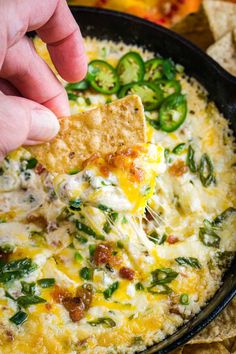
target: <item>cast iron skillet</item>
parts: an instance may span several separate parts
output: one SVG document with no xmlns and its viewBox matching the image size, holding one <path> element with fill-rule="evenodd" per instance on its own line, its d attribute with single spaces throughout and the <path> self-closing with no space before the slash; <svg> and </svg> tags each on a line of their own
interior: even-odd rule
<svg viewBox="0 0 236 354">
<path fill-rule="evenodd" d="M 115 41 L 122 41 L 128 44 L 135 44 L 144 47 L 165 57 L 170 57 L 176 62 L 182 64 L 185 68 L 187 74 L 194 77 L 208 90 L 210 98 L 215 102 L 219 109 L 230 122 L 236 136 L 236 78 L 227 73 L 215 62 L 198 48 L 178 35 L 171 31 L 142 19 L 129 15 L 113 11 L 76 6 L 71 8 L 73 14 L 76 20 L 79 24 L 83 35 L 95 37 L 101 39 L 109 39 Z M 161 342 L 148 348 L 143 353 L 147 354 L 156 353 L 161 354 L 168 353 L 177 347 L 183 344 L 205 327 L 211 321 L 215 318 L 236 294 L 236 258 L 230 269 L 224 278 L 222 286 L 204 309 L 190 321 L 179 329 L 176 333 L 170 336 Z"/>
</svg>

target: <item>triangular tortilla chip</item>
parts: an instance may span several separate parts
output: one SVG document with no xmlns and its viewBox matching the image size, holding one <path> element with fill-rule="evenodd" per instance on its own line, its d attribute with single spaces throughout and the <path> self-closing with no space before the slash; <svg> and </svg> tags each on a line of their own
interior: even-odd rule
<svg viewBox="0 0 236 354">
<path fill-rule="evenodd" d="M 228 32 L 233 30 L 236 26 L 236 4 L 231 3 L 226 1 L 210 0 L 203 0 L 202 6 L 200 8 L 198 12 L 190 14 L 183 19 L 172 27 L 172 30 L 182 35 L 197 45 L 204 50 Z"/>
<path fill-rule="evenodd" d="M 236 50 L 234 41 L 233 34 L 232 32 L 229 32 L 215 43 L 208 48 L 207 50 L 207 54 L 209 55 L 216 61 L 226 70 L 231 74 L 236 76 Z"/>
<path fill-rule="evenodd" d="M 141 99 L 135 95 L 131 95 L 106 105 L 102 105 L 94 109 L 73 116 L 60 119 L 61 128 L 58 134 L 52 141 L 39 145 L 31 146 L 27 148 L 38 161 L 45 166 L 48 171 L 61 173 L 68 172 L 81 167 L 83 161 L 90 157 L 94 153 L 106 154 L 115 151 L 120 147 L 133 145 L 146 142 L 145 116 Z"/>
<path fill-rule="evenodd" d="M 201 6 L 198 12 L 192 13 L 187 16 L 171 28 L 174 31 L 180 34 L 204 50 L 212 44 L 214 40 L 212 33 L 210 29 L 208 20 L 202 6 Z"/>
<path fill-rule="evenodd" d="M 188 345 L 184 347 L 183 354 L 230 354 L 230 353 L 222 344 L 218 343 L 211 343 L 213 344 L 208 344 L 192 345 Z"/>
<path fill-rule="evenodd" d="M 236 27 L 236 4 L 234 3 L 222 1 L 212 0 L 203 0 L 203 7 L 206 15 L 208 19 L 209 23 L 214 39 L 217 40 Z"/>
<path fill-rule="evenodd" d="M 209 343 L 221 341 L 236 336 L 236 296 L 222 313 L 213 321 L 201 332 L 192 339 L 188 342 L 192 344 L 199 343 Z"/>
</svg>

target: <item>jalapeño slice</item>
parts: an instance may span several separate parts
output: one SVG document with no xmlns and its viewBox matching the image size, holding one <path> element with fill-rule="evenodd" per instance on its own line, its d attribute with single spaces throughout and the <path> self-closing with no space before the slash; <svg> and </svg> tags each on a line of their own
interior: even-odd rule
<svg viewBox="0 0 236 354">
<path fill-rule="evenodd" d="M 164 59 L 160 58 L 154 58 L 152 59 L 151 59 L 146 62 L 145 63 L 145 71 L 144 80 L 151 81 L 153 81 L 158 80 L 163 78 L 163 67 Z"/>
<path fill-rule="evenodd" d="M 179 82 L 180 81 L 174 80 L 169 81 L 167 80 L 159 80 L 155 81 L 155 84 L 163 91 L 164 97 L 165 98 L 170 95 L 176 93 L 180 93 L 181 91 L 181 86 Z"/>
<path fill-rule="evenodd" d="M 121 98 L 125 96 L 130 94 L 134 94 L 138 95 L 141 99 L 143 104 L 146 111 L 150 111 L 154 110 L 160 105 L 163 100 L 163 94 L 160 88 L 157 87 L 154 83 L 144 82 L 140 82 L 138 83 L 134 83 L 126 85 L 122 88 L 118 94 L 118 97 Z"/>
<path fill-rule="evenodd" d="M 168 132 L 172 132 L 179 128 L 181 124 L 185 121 L 187 113 L 187 104 L 185 96 L 181 94 L 176 94 L 176 93 L 167 97 L 163 102 L 160 108 L 160 126 L 161 130 Z"/>
<path fill-rule="evenodd" d="M 67 92 L 74 91 L 82 91 L 88 89 L 89 85 L 87 81 L 85 80 L 81 80 L 81 81 L 73 83 L 68 83 L 65 88 Z"/>
<path fill-rule="evenodd" d="M 119 80 L 115 70 L 110 64 L 104 61 L 100 60 L 94 60 L 89 63 L 88 68 L 87 79 L 92 87 L 98 92 L 105 94 L 112 94 L 117 92 L 119 88 Z"/>
<path fill-rule="evenodd" d="M 138 53 L 134 52 L 128 52 L 128 53 L 122 56 L 118 63 L 117 68 L 117 73 L 119 77 L 119 80 L 121 85 L 125 85 L 133 82 L 142 81 L 144 76 L 144 63 L 142 58 Z"/>
</svg>

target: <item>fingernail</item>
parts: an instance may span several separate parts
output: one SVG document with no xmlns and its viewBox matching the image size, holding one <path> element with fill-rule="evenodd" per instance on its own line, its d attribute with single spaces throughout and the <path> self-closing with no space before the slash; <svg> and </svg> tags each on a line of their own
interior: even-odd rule
<svg viewBox="0 0 236 354">
<path fill-rule="evenodd" d="M 52 139 L 58 132 L 60 128 L 60 126 L 57 118 L 52 112 L 48 110 L 39 109 L 37 110 L 32 110 L 31 117 L 31 128 L 28 137 L 26 138 L 30 140 L 41 141 L 47 141 Z"/>
</svg>

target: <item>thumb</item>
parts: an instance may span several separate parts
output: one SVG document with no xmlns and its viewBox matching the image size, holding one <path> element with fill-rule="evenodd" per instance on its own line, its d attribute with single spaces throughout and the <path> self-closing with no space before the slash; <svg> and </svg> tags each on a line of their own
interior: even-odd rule
<svg viewBox="0 0 236 354">
<path fill-rule="evenodd" d="M 50 140 L 56 135 L 59 130 L 59 123 L 56 116 L 47 108 L 35 102 L 19 97 L 3 95 L 0 91 L 0 162 L 6 154 L 24 144 L 34 144 Z"/>
</svg>

